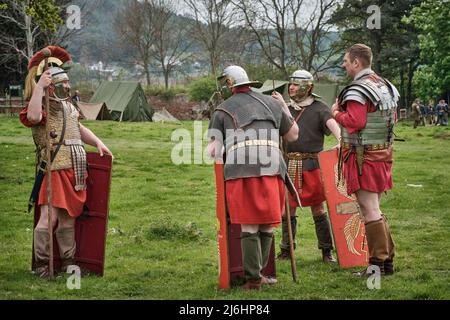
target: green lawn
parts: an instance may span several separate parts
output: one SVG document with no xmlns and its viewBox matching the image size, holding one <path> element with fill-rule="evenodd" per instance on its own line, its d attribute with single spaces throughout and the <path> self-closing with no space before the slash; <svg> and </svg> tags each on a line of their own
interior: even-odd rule
<svg viewBox="0 0 450 320">
<path fill-rule="evenodd" d="M 395 144 L 394 189 L 382 199 L 382 208 L 389 218 L 397 250 L 396 266 L 398 271 L 395 276 L 382 279 L 380 291 L 367 289 L 365 280 L 351 276 L 350 271 L 322 264 L 316 242 L 313 221 L 308 208 L 299 213 L 299 246 L 296 251 L 299 280 L 297 284 L 292 283 L 289 262 L 277 262 L 278 284 L 256 293 L 233 289 L 228 291 L 218 290 L 214 172 L 210 164 L 172 165 L 170 154 L 175 143 L 170 140 L 174 129 L 193 130 L 193 122 L 184 122 L 180 125 L 148 123 L 84 122 L 108 145 L 115 155 L 112 183 L 106 254 L 105 277 L 88 276 L 82 279 L 80 290 L 67 290 L 65 276 L 52 281 L 34 278 L 30 273 L 32 230 L 32 216 L 26 213 L 27 202 L 33 181 L 34 148 L 30 130 L 22 126 L 16 118 L 0 116 L 0 282 L 0 299 L 332 299 L 450 299 L 450 293 L 450 213 L 450 130 L 446 127 L 421 127 L 415 130 L 408 124 L 399 124 L 396 135 L 408 141 Z M 329 138 L 326 145 L 331 146 L 334 142 Z M 276 241 L 280 239 L 280 230 L 277 230 Z M 413 188 L 407 184 L 423 186 Z M 203 130 L 208 127 L 204 121 Z"/>
</svg>

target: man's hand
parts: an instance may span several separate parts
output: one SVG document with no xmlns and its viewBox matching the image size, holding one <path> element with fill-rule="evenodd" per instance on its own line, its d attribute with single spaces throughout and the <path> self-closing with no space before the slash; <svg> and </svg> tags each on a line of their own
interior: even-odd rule
<svg viewBox="0 0 450 320">
<path fill-rule="evenodd" d="M 284 98 L 283 97 L 279 92 L 275 91 L 273 91 L 271 95 L 274 98 L 280 101 L 280 102 L 284 102 Z"/>
<path fill-rule="evenodd" d="M 108 149 L 104 143 L 100 141 L 101 142 L 98 142 L 96 146 L 101 157 L 105 154 L 110 155 L 114 160 L 114 157 L 111 151 Z"/>
<path fill-rule="evenodd" d="M 337 98 L 331 109 L 331 112 L 334 118 L 337 115 L 335 114 L 341 111 L 339 105 L 338 99 Z"/>
<path fill-rule="evenodd" d="M 219 158 L 223 155 L 224 151 L 224 147 L 221 142 L 220 142 L 217 140 L 212 140 L 208 143 L 207 148 L 207 153 L 212 159 Z"/>
<path fill-rule="evenodd" d="M 34 125 L 40 123 L 42 119 L 42 110 L 44 106 L 42 104 L 42 99 L 44 95 L 44 90 L 52 84 L 52 78 L 51 74 L 49 70 L 46 70 L 41 76 L 38 82 L 35 87 L 30 100 L 28 106 L 27 118 L 30 123 Z"/>
<path fill-rule="evenodd" d="M 110 155 L 114 160 L 114 157 L 112 153 L 100 139 L 90 130 L 80 123 L 80 126 L 81 140 L 85 143 L 94 147 L 96 147 L 101 157 L 105 154 Z"/>
<path fill-rule="evenodd" d="M 282 108 L 285 113 L 290 116 L 292 116 L 286 103 L 284 100 L 283 96 L 278 92 L 277 91 L 273 91 L 271 95 L 271 96 L 282 104 Z"/>
<path fill-rule="evenodd" d="M 52 83 L 52 79 L 51 72 L 48 70 L 41 75 L 41 76 L 37 84 L 37 87 L 42 89 L 43 90 L 47 88 Z"/>
</svg>

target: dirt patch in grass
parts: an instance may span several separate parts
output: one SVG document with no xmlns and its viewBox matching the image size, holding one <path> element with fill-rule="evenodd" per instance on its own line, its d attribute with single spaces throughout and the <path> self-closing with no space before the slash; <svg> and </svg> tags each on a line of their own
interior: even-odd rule
<svg viewBox="0 0 450 320">
<path fill-rule="evenodd" d="M 450 140 L 450 132 L 442 132 L 438 133 L 433 136 L 435 139 Z"/>
</svg>

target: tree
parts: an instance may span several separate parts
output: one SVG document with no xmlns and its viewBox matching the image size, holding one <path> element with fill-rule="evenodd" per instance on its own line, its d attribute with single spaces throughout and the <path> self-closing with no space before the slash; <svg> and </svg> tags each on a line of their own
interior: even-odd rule
<svg viewBox="0 0 450 320">
<path fill-rule="evenodd" d="M 4 87 L 5 83 L 18 82 L 23 81 L 23 74 L 22 70 L 26 70 L 26 64 L 33 54 L 45 44 L 43 37 L 44 32 L 50 33 L 57 30 L 62 21 L 59 15 L 59 8 L 57 4 L 54 0 L 5 0 L 3 4 L 0 13 L 0 63 L 1 67 L 0 72 L 0 82 Z"/>
<path fill-rule="evenodd" d="M 259 44 L 262 53 L 269 63 L 276 67 L 283 74 L 285 79 L 289 77 L 289 66 L 298 65 L 316 74 L 331 67 L 327 63 L 335 54 L 334 48 L 330 44 L 329 38 L 331 26 L 328 21 L 337 2 L 336 0 L 321 0 L 317 1 L 297 0 L 259 0 L 255 1 L 245 0 L 232 0 L 242 14 L 242 18 L 246 26 L 251 30 L 255 37 L 255 41 Z M 311 14 L 307 17 L 309 10 Z"/>
<path fill-rule="evenodd" d="M 235 13 L 232 6 L 231 0 L 184 0 L 190 11 L 189 16 L 193 18 L 195 22 L 192 35 L 202 46 L 209 56 L 210 72 L 215 75 L 223 53 L 229 49 L 228 40 L 232 33 L 231 29 L 235 24 Z"/>
<path fill-rule="evenodd" d="M 150 84 L 150 67 L 155 61 L 161 69 L 164 76 L 166 89 L 169 85 L 169 76 L 176 66 L 181 64 L 189 58 L 190 54 L 187 52 L 191 45 L 188 35 L 190 29 L 189 25 L 182 25 L 182 20 L 175 14 L 176 7 L 167 0 L 145 0 L 141 1 L 129 0 L 124 7 L 117 15 L 114 22 L 115 29 L 121 39 L 122 43 L 133 48 L 135 63 L 142 66 L 147 80 L 147 84 Z"/>
<path fill-rule="evenodd" d="M 315 2 L 315 5 L 309 17 L 304 19 L 297 17 L 302 7 L 301 5 L 293 6 L 292 10 L 296 12 L 295 19 L 293 20 L 294 32 L 294 46 L 292 46 L 292 52 L 299 52 L 299 56 L 295 56 L 296 63 L 304 69 L 309 71 L 316 75 L 320 72 L 324 71 L 335 66 L 329 63 L 331 59 L 337 54 L 337 48 L 331 45 L 332 40 L 330 38 L 331 33 L 330 31 L 333 26 L 330 22 L 331 15 L 338 1 L 336 0 L 320 0 Z M 304 24 L 300 22 L 305 21 Z"/>
<path fill-rule="evenodd" d="M 20 0 L 16 2 L 22 2 L 25 6 L 27 15 L 35 20 L 35 22 L 42 30 L 46 30 L 56 32 L 59 25 L 60 25 L 64 22 L 59 15 L 60 9 L 55 1 L 55 0 Z"/>
<path fill-rule="evenodd" d="M 371 47 L 374 56 L 373 65 L 373 69 L 378 73 L 392 80 L 399 88 L 401 96 L 401 104 L 405 106 L 409 106 L 413 99 L 412 87 L 413 75 L 418 66 L 419 50 L 417 44 L 417 32 L 413 27 L 409 26 L 402 21 L 403 17 L 411 12 L 412 8 L 421 1 L 415 0 L 410 0 L 388 1 L 380 0 L 376 1 L 370 0 L 345 0 L 344 3 L 339 5 L 332 17 L 331 22 L 338 26 L 341 32 L 341 40 L 335 45 L 343 54 L 345 49 L 356 43 L 364 43 Z M 377 5 L 380 11 L 380 19 L 381 24 L 379 28 L 368 28 L 367 25 L 368 20 L 371 16 L 371 10 L 367 10 L 373 5 Z"/>
<path fill-rule="evenodd" d="M 284 78 L 288 78 L 288 74 L 287 67 L 291 62 L 287 49 L 288 45 L 288 35 L 287 31 L 290 21 L 296 18 L 297 11 L 291 11 L 292 2 L 295 1 L 300 5 L 304 0 L 289 0 L 285 1 L 269 0 L 259 0 L 255 1 L 245 0 L 234 0 L 233 2 L 240 12 L 246 27 L 250 29 L 254 35 L 256 41 L 259 45 L 262 52 L 267 61 L 282 72 Z"/>
<path fill-rule="evenodd" d="M 7 55 L 18 54 L 23 58 L 27 60 L 31 58 L 35 51 L 36 38 L 40 35 L 42 30 L 56 31 L 57 25 L 63 22 L 59 16 L 59 10 L 56 6 L 53 0 L 41 1 L 22 0 L 16 1 L 6 1 L 7 8 L 0 11 L 0 19 L 6 22 L 11 26 L 17 27 L 16 31 L 22 31 L 20 32 L 9 33 L 9 28 L 2 29 L 0 36 L 0 46 L 7 49 L 1 60 L 8 59 Z"/>
<path fill-rule="evenodd" d="M 192 43 L 188 37 L 190 26 L 182 23 L 175 13 L 175 7 L 170 1 L 164 0 L 149 0 L 145 1 L 152 7 L 154 17 L 152 20 L 152 26 L 154 37 L 154 44 L 151 48 L 151 52 L 159 64 L 164 75 L 165 87 L 167 90 L 169 86 L 169 77 L 174 68 L 182 64 L 193 55 L 187 52 Z"/>
<path fill-rule="evenodd" d="M 133 48 L 133 57 L 138 65 L 142 66 L 148 85 L 150 84 L 150 74 L 149 67 L 151 62 L 152 52 L 152 47 L 154 40 L 154 22 L 153 24 L 154 14 L 153 9 L 148 1 L 140 2 L 133 0 L 127 0 L 122 10 L 120 10 L 114 20 L 114 27 L 124 46 L 129 46 Z"/>
<path fill-rule="evenodd" d="M 430 98 L 448 91 L 450 87 L 450 27 L 448 21 L 450 10 L 449 1 L 425 0 L 420 5 L 413 8 L 409 17 L 405 17 L 404 21 L 419 30 L 420 60 L 421 64 L 415 75 L 417 85 L 419 89 L 418 92 L 423 99 Z"/>
</svg>

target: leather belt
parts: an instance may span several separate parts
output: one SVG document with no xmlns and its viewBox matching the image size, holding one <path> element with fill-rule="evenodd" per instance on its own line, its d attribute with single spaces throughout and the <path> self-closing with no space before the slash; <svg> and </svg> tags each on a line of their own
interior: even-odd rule
<svg viewBox="0 0 450 320">
<path fill-rule="evenodd" d="M 293 152 L 287 154 L 288 162 L 288 174 L 295 185 L 296 179 L 297 176 L 298 178 L 298 188 L 301 193 L 303 182 L 303 160 L 308 159 L 318 159 L 318 153 L 307 153 Z"/>
<path fill-rule="evenodd" d="M 292 153 L 288 153 L 287 156 L 289 160 L 297 160 L 314 159 L 318 159 L 318 153 L 306 153 L 294 152 Z"/>
<path fill-rule="evenodd" d="M 383 150 L 386 149 L 390 148 L 392 145 L 392 143 L 387 142 L 383 144 L 372 144 L 362 145 L 364 146 L 364 150 L 369 151 Z M 344 149 L 350 149 L 354 146 L 358 146 L 357 145 L 353 145 L 349 143 L 346 143 L 344 142 L 341 147 Z"/>
</svg>

